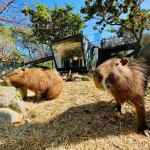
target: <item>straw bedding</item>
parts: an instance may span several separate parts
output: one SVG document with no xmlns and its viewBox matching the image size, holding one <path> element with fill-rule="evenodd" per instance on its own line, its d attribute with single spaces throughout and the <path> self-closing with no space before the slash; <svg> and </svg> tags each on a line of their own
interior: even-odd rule
<svg viewBox="0 0 150 150">
<path fill-rule="evenodd" d="M 107 150 L 129 150 L 133 149 L 140 150 L 140 149 L 149 150 L 150 148 L 150 139 L 142 135 L 136 134 L 136 126 L 137 128 L 133 107 L 127 104 L 123 106 L 123 110 L 124 116 L 120 116 L 116 114 L 115 107 L 115 102 L 111 96 L 106 92 L 102 91 L 98 91 L 94 86 L 93 81 L 86 81 L 82 82 L 66 82 L 61 96 L 57 99 L 49 101 L 42 101 L 38 103 L 33 103 L 30 99 L 26 102 L 27 106 L 28 120 L 25 124 L 19 126 L 15 126 L 4 123 L 0 123 L 0 150 L 56 150 L 98 150 L 102 149 Z M 149 126 L 150 126 L 150 87 L 147 93 L 146 106 L 146 119 Z"/>
</svg>

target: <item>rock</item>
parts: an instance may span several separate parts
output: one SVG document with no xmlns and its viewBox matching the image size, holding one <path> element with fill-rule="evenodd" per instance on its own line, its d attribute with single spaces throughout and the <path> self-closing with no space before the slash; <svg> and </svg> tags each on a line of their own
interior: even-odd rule
<svg viewBox="0 0 150 150">
<path fill-rule="evenodd" d="M 22 118 L 22 115 L 18 113 L 17 112 L 12 110 L 9 108 L 0 108 L 0 120 L 1 122 L 14 123 L 16 122 Z"/>
<path fill-rule="evenodd" d="M 23 117 L 26 113 L 25 112 L 26 106 L 24 101 L 22 101 L 21 96 L 18 96 L 18 92 L 15 87 L 10 87 L 0 86 L 0 121 L 5 122 L 13 123 L 17 122 L 18 123 L 22 123 Z"/>
<path fill-rule="evenodd" d="M 10 104 L 13 99 L 15 99 L 16 94 L 16 90 L 15 87 L 8 87 L 0 86 L 0 107 L 6 107 Z"/>
<path fill-rule="evenodd" d="M 19 113 L 24 113 L 25 111 L 26 105 L 25 107 L 25 102 L 22 101 L 17 99 L 13 99 L 15 100 L 12 100 L 9 106 L 9 108 Z"/>
</svg>

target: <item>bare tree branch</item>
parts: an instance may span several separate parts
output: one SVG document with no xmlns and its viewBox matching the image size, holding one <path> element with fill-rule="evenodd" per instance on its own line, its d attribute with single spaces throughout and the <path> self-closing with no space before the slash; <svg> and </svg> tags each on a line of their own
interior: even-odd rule
<svg viewBox="0 0 150 150">
<path fill-rule="evenodd" d="M 1 15 L 12 3 L 14 3 L 15 0 L 11 0 L 0 12 Z"/>
<path fill-rule="evenodd" d="M 0 20 L 3 21 L 4 21 L 8 23 L 13 23 L 14 21 L 6 19 L 2 17 L 0 17 Z"/>
</svg>

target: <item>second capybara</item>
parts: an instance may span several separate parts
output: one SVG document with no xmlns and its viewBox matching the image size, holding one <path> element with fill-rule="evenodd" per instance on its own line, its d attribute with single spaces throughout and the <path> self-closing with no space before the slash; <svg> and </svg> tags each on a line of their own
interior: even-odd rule
<svg viewBox="0 0 150 150">
<path fill-rule="evenodd" d="M 17 69 L 16 69 L 6 76 L 4 80 L 7 85 L 14 86 L 17 88 L 24 87 L 31 90 L 35 92 L 36 100 L 47 99 L 53 99 L 57 98 L 60 94 L 63 88 L 63 81 L 62 79 L 56 71 L 44 70 L 37 68 L 19 68 Z"/>
<path fill-rule="evenodd" d="M 114 97 L 117 103 L 117 109 L 120 113 L 121 111 L 121 106 L 124 102 L 128 102 L 134 105 L 136 110 L 138 125 L 138 132 L 147 135 L 145 136 L 150 136 L 150 132 L 149 128 L 146 123 L 145 118 L 145 109 L 144 100 L 145 92 L 147 84 L 147 77 L 146 73 L 147 73 L 147 66 L 138 61 L 133 59 L 131 61 L 127 58 L 120 59 L 118 58 L 113 58 L 111 59 L 106 61 L 97 67 L 93 74 L 93 79 L 97 88 L 100 89 L 104 89 L 109 91 Z"/>
</svg>

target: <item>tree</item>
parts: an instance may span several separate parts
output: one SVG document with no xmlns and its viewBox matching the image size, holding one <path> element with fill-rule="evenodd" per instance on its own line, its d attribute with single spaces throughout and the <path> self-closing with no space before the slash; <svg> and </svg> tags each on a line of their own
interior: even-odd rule
<svg viewBox="0 0 150 150">
<path fill-rule="evenodd" d="M 0 4 L 0 16 L 1 14 L 0 19 L 1 21 L 10 22 L 12 21 L 10 20 L 7 18 L 6 18 L 3 16 L 2 15 L 6 10 L 7 12 L 8 7 L 10 7 L 10 5 L 14 3 L 15 0 L 8 0 L 10 1 L 5 0 L 3 1 L 1 1 Z"/>
<path fill-rule="evenodd" d="M 8 57 L 10 56 L 12 51 L 15 50 L 15 40 L 16 39 L 12 38 L 11 34 L 11 30 L 4 25 L 2 24 L 0 24 L 0 30 L 2 34 L 0 34 L 0 57 L 1 59 L 5 59 L 6 55 Z"/>
<path fill-rule="evenodd" d="M 36 59 L 43 57 L 45 57 L 46 52 L 47 53 L 50 53 L 49 46 L 42 44 L 41 44 L 37 41 L 33 35 L 32 31 L 26 27 L 22 26 L 18 27 L 13 27 L 12 30 L 12 37 L 16 40 L 15 42 L 17 50 L 21 55 L 26 55 L 27 62 L 28 61 Z"/>
<path fill-rule="evenodd" d="M 51 9 L 42 4 L 35 2 L 37 3 L 34 3 L 35 8 L 34 9 L 28 6 L 27 7 L 21 11 L 27 16 L 29 16 L 31 22 L 30 26 L 34 36 L 36 37 L 36 39 L 42 43 L 48 43 L 53 40 L 63 37 L 73 35 L 81 32 L 81 30 L 84 26 L 84 21 L 81 16 L 81 13 L 79 12 L 75 14 L 71 12 L 75 9 L 74 8 L 72 5 L 66 4 L 65 7 L 58 8 L 58 7 L 55 3 L 55 5 L 54 9 Z"/>
<path fill-rule="evenodd" d="M 16 39 L 12 37 L 12 31 L 11 27 L 14 26 L 18 26 L 22 24 L 25 25 L 25 22 L 23 22 L 27 19 L 25 19 L 23 14 L 21 12 L 22 7 L 23 9 L 24 4 L 15 0 L 1 0 L 0 3 L 0 23 L 1 21 L 0 28 L 0 34 L 1 54 L 0 54 L 2 58 L 7 59 L 13 59 L 15 61 L 21 61 L 21 59 L 23 59 L 20 52 L 18 51 L 17 50 L 16 43 Z"/>
<path fill-rule="evenodd" d="M 3 60 L 11 60 L 15 62 L 22 62 L 20 61 L 24 59 L 20 52 L 17 50 L 16 45 L 16 40 L 12 35 L 12 30 L 11 28 L 7 28 L 5 25 L 1 24 L 0 25 L 0 32 L 1 30 L 2 34 L 0 34 L 0 59 Z"/>
<path fill-rule="evenodd" d="M 22 1 L 14 0 L 1 0 L 0 3 L 0 22 L 4 24 L 9 24 L 9 26 L 12 25 L 10 26 L 14 25 L 16 26 L 25 24 L 26 19 L 22 13 L 21 14 L 21 9 L 23 8 L 25 4 L 24 3 L 26 2 L 22 3 L 20 2 Z M 27 3 L 27 0 L 26 1 Z"/>
<path fill-rule="evenodd" d="M 85 20 L 89 20 L 93 18 L 97 20 L 96 24 L 94 28 L 95 29 L 99 29 L 96 27 L 101 26 L 101 31 L 103 31 L 107 25 L 114 26 L 118 26 L 119 28 L 118 30 L 114 30 L 119 36 L 123 36 L 124 33 L 130 34 L 134 37 L 135 41 L 134 47 L 135 45 L 134 54 L 134 58 L 138 58 L 138 54 L 140 49 L 140 40 L 143 34 L 144 29 L 148 27 L 147 25 L 147 21 L 150 20 L 150 10 L 146 10 L 142 12 L 140 8 L 141 4 L 144 1 L 142 0 L 121 0 L 123 1 L 117 0 L 86 0 L 85 3 L 85 8 L 84 6 L 81 10 L 82 13 L 87 14 L 85 18 L 87 19 Z"/>
<path fill-rule="evenodd" d="M 20 62 L 24 60 L 24 56 L 18 51 L 15 49 L 11 51 L 10 58 L 13 62 Z"/>
<path fill-rule="evenodd" d="M 135 37 L 134 36 L 130 31 L 123 27 L 118 28 L 120 29 L 113 28 L 107 31 L 109 31 L 113 33 L 115 32 L 116 33 L 118 37 L 123 37 L 125 43 L 130 44 L 128 45 L 133 45 L 135 40 Z M 146 32 L 150 31 L 150 19 L 148 19 L 147 18 L 145 25 L 145 32 L 148 33 Z M 141 12 L 142 15 L 147 17 L 148 18 L 148 17 L 150 14 L 150 10 L 142 9 Z M 139 32 L 137 28 L 135 32 L 138 34 L 139 34 Z M 138 18 L 137 19 L 138 21 Z"/>
</svg>

